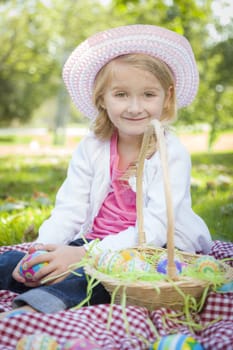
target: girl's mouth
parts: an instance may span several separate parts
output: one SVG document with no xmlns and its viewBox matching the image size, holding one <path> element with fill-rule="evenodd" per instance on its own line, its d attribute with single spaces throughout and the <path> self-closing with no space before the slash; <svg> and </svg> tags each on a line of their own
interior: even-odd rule
<svg viewBox="0 0 233 350">
<path fill-rule="evenodd" d="M 148 119 L 148 117 L 136 118 L 130 118 L 124 117 L 123 119 L 131 121 L 135 121 L 135 122 L 144 120 Z"/>
</svg>

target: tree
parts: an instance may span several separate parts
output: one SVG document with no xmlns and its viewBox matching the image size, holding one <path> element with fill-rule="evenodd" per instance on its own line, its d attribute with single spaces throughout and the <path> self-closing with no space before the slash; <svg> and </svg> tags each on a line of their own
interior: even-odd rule
<svg viewBox="0 0 233 350">
<path fill-rule="evenodd" d="M 58 66 L 56 61 L 52 55 L 49 40 L 49 33 L 51 22 L 44 21 L 43 16 L 48 8 L 39 1 L 23 1 L 21 2 L 9 1 L 5 4 L 0 6 L 1 15 L 0 30 L 2 42 L 0 57 L 0 80 L 1 84 L 0 103 L 0 121 L 1 125 L 7 125 L 10 121 L 19 119 L 20 121 L 25 122 L 30 118 L 32 111 L 40 105 L 44 98 L 54 93 L 55 83 L 51 78 L 53 73 L 57 70 Z"/>
<path fill-rule="evenodd" d="M 105 21 L 102 18 L 103 8 L 98 2 L 88 0 L 84 3 L 81 1 L 72 0 L 65 2 L 61 0 L 52 0 L 48 1 L 38 0 L 9 0 L 0 5 L 0 13 L 1 17 L 0 26 L 1 43 L 0 60 L 0 125 L 8 125 L 13 121 L 27 122 L 32 116 L 34 110 L 38 108 L 43 101 L 51 96 L 57 95 L 62 83 L 61 74 L 64 59 L 74 47 L 88 36 L 96 31 L 104 28 Z M 96 18 L 100 19 L 100 25 L 96 24 Z"/>
<path fill-rule="evenodd" d="M 209 148 L 210 150 L 220 131 L 227 128 L 229 129 L 233 127 L 232 115 L 233 113 L 233 68 L 232 64 L 233 46 L 233 37 L 230 37 L 225 40 L 218 43 L 210 48 L 209 53 L 209 60 L 215 62 L 212 72 L 209 78 L 209 86 L 213 93 L 212 113 L 212 117 L 210 121 Z"/>
</svg>

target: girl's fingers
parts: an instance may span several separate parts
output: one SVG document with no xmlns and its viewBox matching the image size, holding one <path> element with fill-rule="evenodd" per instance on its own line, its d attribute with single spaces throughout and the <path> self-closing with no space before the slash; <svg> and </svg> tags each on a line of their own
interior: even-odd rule
<svg viewBox="0 0 233 350">
<path fill-rule="evenodd" d="M 49 265 L 50 260 L 51 260 L 49 256 L 47 254 L 43 254 L 43 256 L 39 256 L 25 262 L 24 263 L 24 269 L 28 269 L 34 266 L 34 265 L 43 264 L 43 263 L 47 265 L 48 263 Z"/>
<path fill-rule="evenodd" d="M 12 277 L 17 281 L 21 283 L 25 283 L 26 281 L 26 279 L 22 276 L 20 274 L 18 271 L 18 270 L 15 269 L 12 274 Z"/>
<path fill-rule="evenodd" d="M 35 243 L 29 247 L 28 252 L 29 254 L 33 253 L 38 250 L 44 250 L 44 244 L 40 243 Z"/>
<path fill-rule="evenodd" d="M 44 248 L 43 249 L 49 252 L 51 252 L 55 250 L 60 246 L 56 244 L 44 244 L 43 246 Z"/>
<path fill-rule="evenodd" d="M 41 285 L 40 281 L 34 281 L 36 282 L 32 281 L 29 281 L 31 282 L 27 281 L 23 284 L 25 284 L 25 286 L 32 288 L 37 287 Z"/>
</svg>

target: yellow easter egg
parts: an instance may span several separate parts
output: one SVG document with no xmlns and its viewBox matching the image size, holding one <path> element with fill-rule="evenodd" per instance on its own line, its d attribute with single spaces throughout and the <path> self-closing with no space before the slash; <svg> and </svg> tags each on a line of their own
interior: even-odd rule
<svg viewBox="0 0 233 350">
<path fill-rule="evenodd" d="M 138 251 L 134 249 L 126 249 L 128 250 L 124 250 L 120 251 L 120 253 L 124 260 L 127 261 L 134 259 L 136 257 L 144 260 L 143 256 Z"/>
</svg>

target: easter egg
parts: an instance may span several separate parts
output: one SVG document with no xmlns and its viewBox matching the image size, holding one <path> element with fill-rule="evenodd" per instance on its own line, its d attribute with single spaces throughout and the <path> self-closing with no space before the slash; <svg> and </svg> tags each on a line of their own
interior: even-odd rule
<svg viewBox="0 0 233 350">
<path fill-rule="evenodd" d="M 233 292 L 233 281 L 232 281 L 228 283 L 226 283 L 220 286 L 217 290 L 217 291 L 222 292 L 227 292 L 225 293 L 229 292 Z"/>
<path fill-rule="evenodd" d="M 32 280 L 35 273 L 39 271 L 42 267 L 48 264 L 47 262 L 40 263 L 33 266 L 29 268 L 27 266 L 27 262 L 29 262 L 29 261 L 37 256 L 47 253 L 47 252 L 43 250 L 39 250 L 27 255 L 22 259 L 22 260 L 21 264 L 19 268 L 19 272 L 22 276 L 26 278 L 27 281 L 31 281 Z"/>
<path fill-rule="evenodd" d="M 103 272 L 106 273 L 116 272 L 124 262 L 124 260 L 122 256 L 117 252 L 104 252 L 104 253 L 100 255 L 96 264 L 97 269 L 98 269 Z"/>
<path fill-rule="evenodd" d="M 124 261 L 122 268 L 124 272 L 143 271 L 148 271 L 152 270 L 152 266 L 146 261 L 142 253 L 134 249 L 128 249 L 120 252 L 121 256 L 123 257 Z"/>
<path fill-rule="evenodd" d="M 133 258 L 129 261 L 124 264 L 124 271 L 127 272 L 139 271 L 143 271 L 147 272 L 152 271 L 152 267 L 149 263 L 142 259 L 137 257 Z"/>
<path fill-rule="evenodd" d="M 85 339 L 79 338 L 78 339 L 74 339 L 67 341 L 62 349 L 63 350 L 100 350 L 101 348 L 93 341 Z"/>
<path fill-rule="evenodd" d="M 192 337 L 188 335 L 180 334 L 173 334 L 175 335 L 171 335 L 165 336 L 160 339 L 154 343 L 149 347 L 149 350 L 204 350 L 203 346 Z"/>
<path fill-rule="evenodd" d="M 44 334 L 37 334 L 33 335 L 28 335 L 21 338 L 16 345 L 16 350 L 61 350 L 61 348 L 54 338 L 48 335 Z"/>
<path fill-rule="evenodd" d="M 141 253 L 138 251 L 134 249 L 125 249 L 127 250 L 123 250 L 119 252 L 122 257 L 123 257 L 124 261 L 129 261 L 135 258 L 137 258 L 144 259 Z"/>
<path fill-rule="evenodd" d="M 157 272 L 164 274 L 167 274 L 168 260 L 168 258 L 163 256 L 163 257 L 160 258 L 157 264 Z M 181 273 L 184 266 L 184 265 L 176 256 L 174 261 L 176 268 L 176 270 L 177 274 Z"/>
<path fill-rule="evenodd" d="M 142 271 L 151 271 L 151 265 L 145 261 L 144 256 L 139 252 L 133 249 L 128 249 L 123 251 L 113 252 L 105 252 L 100 255 L 96 263 L 96 268 L 105 273 L 123 272 Z"/>
<path fill-rule="evenodd" d="M 195 263 L 195 267 L 198 272 L 205 273 L 205 274 L 210 273 L 215 273 L 220 271 L 220 267 L 219 263 L 214 257 L 210 256 L 203 256 L 199 258 L 198 258 Z"/>
</svg>

